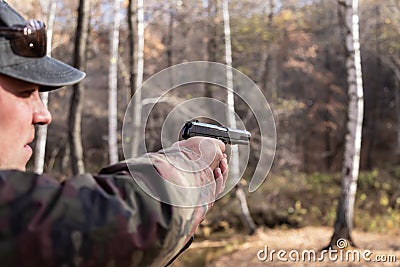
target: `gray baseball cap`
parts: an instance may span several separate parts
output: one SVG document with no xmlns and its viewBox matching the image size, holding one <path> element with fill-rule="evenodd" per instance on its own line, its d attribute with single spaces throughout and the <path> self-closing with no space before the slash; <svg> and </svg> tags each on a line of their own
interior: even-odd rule
<svg viewBox="0 0 400 267">
<path fill-rule="evenodd" d="M 0 33 L 0 74 L 6 75 L 17 79 L 39 85 L 39 91 L 50 91 L 61 87 L 78 83 L 85 77 L 85 73 L 71 66 L 53 58 L 47 56 L 41 57 L 27 57 L 18 55 L 13 52 L 10 39 Z M 25 19 L 4 1 L 0 0 L 0 27 L 11 27 L 15 25 L 24 25 L 27 23 Z"/>
</svg>

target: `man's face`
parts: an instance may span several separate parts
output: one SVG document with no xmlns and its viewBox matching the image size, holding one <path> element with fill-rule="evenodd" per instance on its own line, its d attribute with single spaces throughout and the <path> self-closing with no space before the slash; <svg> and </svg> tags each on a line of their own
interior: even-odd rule
<svg viewBox="0 0 400 267">
<path fill-rule="evenodd" d="M 49 124 L 51 121 L 51 115 L 40 99 L 39 92 L 39 86 L 6 76 L 0 74 L 0 169 L 16 169 L 25 171 L 26 165 L 32 154 L 32 149 L 29 145 L 34 139 L 36 124 Z"/>
</svg>

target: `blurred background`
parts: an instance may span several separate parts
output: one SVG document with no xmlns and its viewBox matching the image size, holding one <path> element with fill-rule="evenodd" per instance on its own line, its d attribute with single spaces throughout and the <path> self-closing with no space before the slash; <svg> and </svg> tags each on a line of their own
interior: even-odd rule
<svg viewBox="0 0 400 267">
<path fill-rule="evenodd" d="M 321 248 L 329 243 L 336 216 L 336 209 L 341 189 L 342 170 L 349 99 L 346 66 L 345 31 L 341 25 L 340 0 L 229 0 L 232 59 L 232 66 L 250 77 L 258 86 L 268 100 L 274 115 L 277 131 L 277 146 L 274 164 L 266 182 L 254 193 L 246 195 L 251 217 L 259 231 L 268 236 L 269 231 L 310 231 L 304 236 L 326 233 L 323 240 L 308 240 L 312 246 Z M 364 103 L 364 114 L 360 160 L 354 219 L 354 229 L 363 233 L 377 234 L 376 240 L 383 240 L 379 248 L 397 253 L 400 248 L 400 7 L 399 0 L 360 0 L 359 17 Z M 144 1 L 144 56 L 143 81 L 167 67 L 184 62 L 203 60 L 225 63 L 225 35 L 221 1 L 215 0 L 191 1 Z M 108 132 L 109 73 L 115 3 L 110 0 L 89 1 L 86 48 L 83 61 L 88 77 L 83 81 L 84 91 L 82 118 L 82 131 L 83 161 L 87 172 L 97 172 L 109 163 Z M 241 218 L 240 202 L 233 192 L 220 200 L 198 230 L 197 244 L 179 259 L 175 266 L 207 266 L 223 255 L 238 250 L 240 244 L 246 241 L 248 231 Z M 51 55 L 73 65 L 79 1 L 75 0 L 20 1 L 10 0 L 7 2 L 28 18 L 35 18 L 47 21 L 51 3 L 56 2 Z M 68 123 L 72 89 L 53 91 L 49 99 L 49 108 L 53 115 L 53 121 L 48 130 L 44 171 L 61 179 L 72 175 L 68 135 Z M 120 17 L 117 65 L 117 134 L 119 159 L 122 159 L 121 131 L 123 118 L 132 93 L 131 87 L 129 18 L 136 18 L 137 2 L 133 6 L 133 15 L 129 17 L 127 11 L 131 1 L 119 1 L 118 13 Z M 170 103 L 160 103 L 153 111 L 147 126 L 146 139 L 149 149 L 155 151 L 160 148 L 160 133 L 162 122 L 174 106 Z M 259 129 L 251 116 L 246 120 L 249 107 L 237 100 L 235 109 L 254 136 L 251 145 L 252 152 L 249 164 L 249 174 L 255 168 L 260 144 Z M 225 96 L 219 89 L 204 85 L 179 90 L 179 98 L 186 99 L 197 96 L 213 97 L 225 102 Z M 368 247 L 373 242 L 361 233 L 355 234 L 354 242 Z M 214 246 L 200 245 L 203 240 L 214 240 Z M 249 176 L 242 179 L 244 187 Z"/>
</svg>

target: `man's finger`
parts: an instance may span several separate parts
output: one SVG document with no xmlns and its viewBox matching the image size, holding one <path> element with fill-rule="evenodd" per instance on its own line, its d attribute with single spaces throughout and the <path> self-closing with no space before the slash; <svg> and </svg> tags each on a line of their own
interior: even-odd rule
<svg viewBox="0 0 400 267">
<path fill-rule="evenodd" d="M 225 173 L 227 171 L 228 167 L 228 163 L 226 158 L 223 158 L 220 163 L 220 166 L 219 166 L 221 170 L 222 173 Z"/>
<path fill-rule="evenodd" d="M 220 140 L 216 139 L 213 138 L 213 140 L 218 147 L 219 147 L 223 154 L 225 151 L 226 147 L 224 143 Z"/>
<path fill-rule="evenodd" d="M 214 175 L 216 184 L 216 193 L 215 197 L 217 197 L 224 191 L 225 183 L 223 175 L 220 168 L 216 168 L 214 171 Z"/>
</svg>

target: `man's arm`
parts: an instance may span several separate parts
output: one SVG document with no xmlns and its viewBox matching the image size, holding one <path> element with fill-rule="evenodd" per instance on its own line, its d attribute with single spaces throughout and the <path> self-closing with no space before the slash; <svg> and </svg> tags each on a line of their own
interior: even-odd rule
<svg viewBox="0 0 400 267">
<path fill-rule="evenodd" d="M 47 176 L 17 171 L 0 171 L 0 260 L 6 266 L 108 266 L 114 264 L 118 266 L 163 266 L 180 251 L 191 237 L 210 206 L 206 204 L 195 208 L 180 208 L 157 201 L 144 192 L 132 178 L 128 170 L 128 165 L 135 171 L 131 174 L 146 180 L 153 178 L 143 176 L 144 171 L 156 168 L 157 172 L 167 179 L 193 179 L 208 183 L 214 178 L 206 170 L 201 173 L 184 173 L 177 169 L 171 168 L 164 174 L 169 165 L 165 155 L 181 158 L 191 157 L 190 153 L 196 153 L 189 149 L 184 152 L 174 149 L 159 153 L 149 154 L 156 162 L 154 166 L 142 158 L 135 159 L 106 168 L 97 176 L 79 175 L 60 184 Z"/>
</svg>

